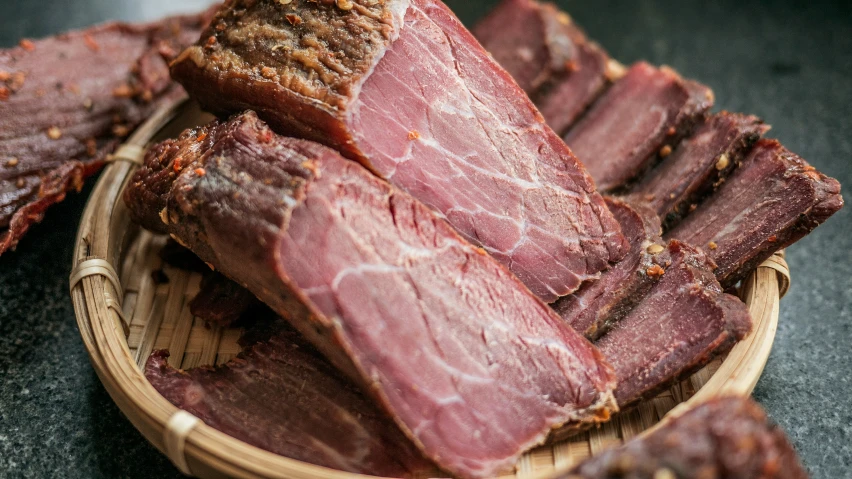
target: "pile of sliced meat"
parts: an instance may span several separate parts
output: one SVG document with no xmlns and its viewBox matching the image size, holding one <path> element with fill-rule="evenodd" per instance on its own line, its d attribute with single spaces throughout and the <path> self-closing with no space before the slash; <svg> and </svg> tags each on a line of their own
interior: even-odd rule
<svg viewBox="0 0 852 479">
<path fill-rule="evenodd" d="M 769 128 L 754 116 L 710 112 L 714 99 L 710 88 L 648 63 L 622 67 L 555 6 L 528 0 L 505 0 L 470 33 L 440 0 L 324 1 L 231 0 L 212 13 L 142 26 L 108 25 L 0 51 L 0 253 L 14 246 L 29 224 L 100 166 L 122 137 L 160 106 L 182 94 L 166 69 L 201 105 L 221 118 L 152 147 L 124 193 L 132 219 L 154 232 L 167 233 L 204 262 L 186 261 L 170 250 L 168 259 L 212 266 L 190 306 L 193 314 L 216 326 L 248 325 L 244 352 L 226 365 L 182 371 L 169 367 L 167 350 L 153 353 L 144 372 L 167 400 L 225 433 L 271 452 L 348 472 L 406 477 L 442 473 L 470 479 L 511 472 L 522 454 L 536 446 L 597 424 L 695 372 L 745 337 L 753 327 L 746 305 L 727 292 L 771 255 L 804 236 L 842 207 L 840 186 L 774 140 L 761 139 Z M 715 477 L 805 477 L 788 443 L 751 403 L 725 399 L 702 407 L 645 438 L 587 461 L 564 477 L 710 478 Z"/>
<path fill-rule="evenodd" d="M 199 15 L 168 18 L 154 23 L 139 25 L 112 23 L 36 41 L 22 40 L 18 47 L 0 51 L 0 254 L 14 248 L 32 224 L 40 221 L 50 206 L 63 200 L 67 192 L 81 189 L 84 178 L 96 173 L 122 140 L 158 108 L 182 96 L 182 88 L 169 79 L 168 62 L 185 47 L 196 41 L 212 15 L 213 10 Z"/>
</svg>

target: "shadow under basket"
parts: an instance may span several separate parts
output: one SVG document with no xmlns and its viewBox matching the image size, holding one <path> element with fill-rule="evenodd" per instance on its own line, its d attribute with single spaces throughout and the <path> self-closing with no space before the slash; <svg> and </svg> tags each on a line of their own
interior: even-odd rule
<svg viewBox="0 0 852 479">
<path fill-rule="evenodd" d="M 195 105 L 183 99 L 155 114 L 117 151 L 98 182 L 86 208 L 77 237 L 71 283 L 71 293 L 80 332 L 95 371 L 116 404 L 139 431 L 184 473 L 200 477 L 329 478 L 363 477 L 294 460 L 262 450 L 213 429 L 169 403 L 147 381 L 141 369 L 153 349 L 169 349 L 171 365 L 185 369 L 202 365 L 223 364 L 238 354 L 240 329 L 210 328 L 190 313 L 188 303 L 199 290 L 200 274 L 163 265 L 158 254 L 168 238 L 146 232 L 132 224 L 120 194 L 140 163 L 150 142 L 176 136 L 185 127 L 206 123 L 210 117 L 201 113 Z M 754 330 L 723 359 L 714 362 L 661 395 L 615 417 L 598 428 L 557 443 L 542 446 L 524 455 L 513 478 L 539 477 L 581 461 L 588 456 L 643 433 L 676 416 L 693 405 L 723 395 L 750 395 L 768 359 L 776 332 L 780 299 L 789 287 L 789 271 L 781 253 L 765 262 L 743 282 L 740 294 L 748 306 L 754 322 Z M 151 274 L 163 269 L 170 281 L 157 285 Z"/>
</svg>

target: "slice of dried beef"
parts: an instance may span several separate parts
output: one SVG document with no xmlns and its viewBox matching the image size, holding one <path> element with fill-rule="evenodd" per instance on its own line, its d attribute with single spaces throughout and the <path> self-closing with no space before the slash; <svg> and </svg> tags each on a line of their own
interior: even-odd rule
<svg viewBox="0 0 852 479">
<path fill-rule="evenodd" d="M 661 229 L 659 218 L 649 209 L 640 205 L 632 205 L 621 200 L 613 198 L 606 198 L 607 205 L 621 225 L 622 231 L 632 246 L 626 257 L 602 274 L 599 280 L 585 284 L 577 293 L 562 298 L 551 306 L 576 330 L 593 340 L 598 338 L 629 313 L 639 303 L 658 280 L 660 276 L 656 274 L 657 268 L 665 267 L 671 260 L 668 251 L 660 237 Z"/>
<path fill-rule="evenodd" d="M 663 219 L 667 230 L 676 224 L 722 183 L 742 161 L 752 147 L 770 127 L 756 117 L 734 113 L 723 112 L 712 116 L 688 138 L 683 140 L 675 150 L 637 184 L 630 189 L 630 198 L 636 202 L 645 202 Z"/>
<path fill-rule="evenodd" d="M 772 424 L 760 407 L 749 399 L 731 397 L 712 400 L 698 406 L 646 436 L 633 439 L 620 447 L 607 450 L 586 460 L 569 471 L 556 475 L 554 479 L 734 479 L 807 479 L 807 475 L 788 439 L 778 427 Z"/>
<path fill-rule="evenodd" d="M 647 294 L 632 310 L 611 328 L 596 344 L 616 371 L 618 382 L 615 395 L 620 408 L 626 408 L 643 399 L 652 398 L 663 389 L 695 372 L 719 355 L 726 352 L 751 330 L 751 319 L 746 305 L 739 299 L 724 292 L 712 273 L 716 265 L 701 250 L 677 241 L 671 241 L 667 248 L 671 263 L 662 268 L 656 267 L 648 272 L 660 277 Z"/>
<path fill-rule="evenodd" d="M 550 3 L 542 3 L 532 0 L 504 0 L 471 30 L 484 47 L 527 93 L 539 109 L 546 121 L 556 133 L 565 132 L 579 116 L 603 91 L 610 81 L 609 58 L 606 52 L 597 44 L 587 39 L 584 33 L 569 16 Z"/>
<path fill-rule="evenodd" d="M 435 469 L 389 418 L 291 328 L 283 327 L 280 319 L 276 324 L 274 336 L 251 346 L 228 364 L 215 367 L 201 367 L 184 372 L 168 365 L 168 351 L 155 351 L 146 364 L 145 375 L 157 391 L 174 405 L 191 413 L 213 428 L 259 448 L 290 458 L 347 472 L 392 477 L 423 477 Z"/>
<path fill-rule="evenodd" d="M 564 140 L 586 167 L 600 191 L 612 191 L 623 187 L 654 164 L 658 158 L 667 156 L 682 138 L 691 133 L 695 125 L 701 121 L 713 104 L 713 92 L 705 86 L 682 78 L 674 71 L 665 67 L 659 69 L 643 62 L 638 62 L 597 100 L 586 114 L 567 133 Z"/>
<path fill-rule="evenodd" d="M 707 199 L 666 236 L 702 247 L 717 265 L 716 276 L 725 288 L 734 285 L 774 253 L 800 239 L 826 220 L 843 206 L 839 182 L 817 171 L 799 156 L 789 151 L 777 141 L 764 139 L 758 142 L 739 168 Z"/>
<path fill-rule="evenodd" d="M 182 88 L 170 81 L 167 61 L 177 52 L 197 39 L 213 12 L 200 15 L 173 17 L 147 24 L 110 23 L 39 40 L 22 42 L 20 46 L 0 51 L 0 254 L 14 247 L 32 224 L 40 221 L 49 206 L 63 200 L 67 191 L 79 191 L 85 178 L 99 170 L 104 160 L 128 134 L 157 108 L 182 94 Z"/>
</svg>

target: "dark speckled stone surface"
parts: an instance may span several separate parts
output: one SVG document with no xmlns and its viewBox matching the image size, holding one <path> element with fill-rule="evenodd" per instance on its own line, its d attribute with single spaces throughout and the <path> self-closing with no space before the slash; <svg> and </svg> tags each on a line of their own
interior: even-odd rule
<svg viewBox="0 0 852 479">
<path fill-rule="evenodd" d="M 758 114 L 774 126 L 771 134 L 843 184 L 847 201 L 852 183 L 852 11 L 845 2 L 726 0 L 713 2 L 633 1 L 559 1 L 613 56 L 627 63 L 641 58 L 671 66 L 712 86 L 719 108 Z M 45 223 L 34 228 L 14 253 L 0 257 L 0 477 L 178 477 L 176 470 L 134 430 L 109 399 L 90 366 L 78 334 L 67 287 L 72 243 L 88 189 L 48 213 Z M 789 433 L 814 479 L 852 478 L 852 220 L 852 208 L 847 208 L 788 252 L 794 286 L 781 305 L 781 319 L 775 349 L 754 395 Z M 3 0 L 0 10 L 0 46 L 12 45 L 21 36 L 36 37 L 109 19 L 151 19 L 167 12 L 197 10 L 207 1 L 120 0 L 58 1 Z M 497 1 L 448 0 L 464 22 L 473 22 Z"/>
</svg>

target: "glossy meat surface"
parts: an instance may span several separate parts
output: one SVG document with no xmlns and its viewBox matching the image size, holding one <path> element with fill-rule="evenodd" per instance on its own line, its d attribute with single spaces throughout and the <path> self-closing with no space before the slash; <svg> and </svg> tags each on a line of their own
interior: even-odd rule
<svg viewBox="0 0 852 479">
<path fill-rule="evenodd" d="M 467 240 L 485 249 L 518 276 L 530 289 L 548 303 L 570 293 L 623 256 L 627 247 L 616 223 L 580 162 L 546 124 L 528 98 L 442 3 L 431 0 L 356 1 L 350 11 L 329 2 L 294 2 L 284 5 L 272 0 L 231 2 L 219 14 L 208 32 L 215 40 L 187 49 L 173 66 L 173 75 L 207 108 L 223 115 L 252 107 L 279 132 L 326 143 L 418 199 L 445 217 Z"/>
<path fill-rule="evenodd" d="M 430 209 L 368 173 L 363 167 L 318 144 L 276 136 L 252 114 L 243 114 L 226 123 L 185 132 L 180 139 L 155 146 L 125 195 L 133 217 L 149 228 L 170 233 L 219 270 L 246 287 L 292 323 L 336 365 L 364 386 L 426 455 L 443 468 L 462 477 L 484 477 L 511 469 L 521 453 L 543 441 L 553 428 L 606 419 L 611 409 L 612 372 L 595 349 L 490 256 L 466 242 Z"/>
</svg>

